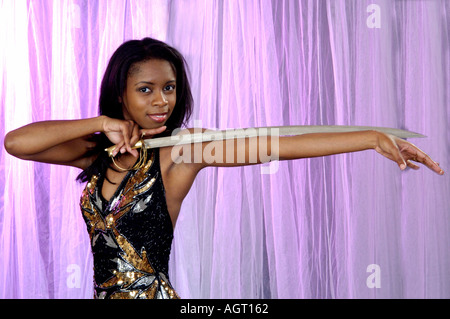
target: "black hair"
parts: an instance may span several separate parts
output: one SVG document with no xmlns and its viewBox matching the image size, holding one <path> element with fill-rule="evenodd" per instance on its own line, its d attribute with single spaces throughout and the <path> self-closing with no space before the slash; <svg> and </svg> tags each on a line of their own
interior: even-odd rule
<svg viewBox="0 0 450 319">
<path fill-rule="evenodd" d="M 167 61 L 171 64 L 176 74 L 177 91 L 175 107 L 171 115 L 165 124 L 167 128 L 164 132 L 156 136 L 168 136 L 176 129 L 186 124 L 192 114 L 193 100 L 187 72 L 187 65 L 185 59 L 176 49 L 161 41 L 147 37 L 141 40 L 131 40 L 124 43 L 114 52 L 110 59 L 101 84 L 99 103 L 99 115 L 103 115 L 117 119 L 124 119 L 122 105 L 120 101 L 126 88 L 127 79 L 129 75 L 130 68 L 137 63 L 147 61 L 153 59 L 159 59 Z M 96 147 L 85 155 L 87 156 L 98 155 L 95 161 L 81 173 L 78 175 L 77 180 L 81 182 L 85 182 L 90 180 L 92 176 L 104 172 L 106 168 L 110 166 L 111 160 L 104 149 L 114 144 L 112 144 L 104 133 L 93 134 L 92 138 L 96 143 Z"/>
</svg>

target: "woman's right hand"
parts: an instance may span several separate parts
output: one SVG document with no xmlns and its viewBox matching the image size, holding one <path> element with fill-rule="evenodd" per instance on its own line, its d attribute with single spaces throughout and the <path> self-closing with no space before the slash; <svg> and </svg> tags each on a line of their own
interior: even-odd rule
<svg viewBox="0 0 450 319">
<path fill-rule="evenodd" d="M 105 116 L 103 120 L 102 130 L 111 142 L 115 144 L 112 156 L 116 156 L 119 152 L 123 154 L 123 153 L 127 152 L 131 154 L 136 157 L 140 156 L 139 155 L 138 151 L 132 148 L 142 137 L 140 128 L 137 123 L 131 120 L 123 120 L 110 118 Z M 155 135 L 162 132 L 167 128 L 164 126 L 158 128 L 145 130 L 145 136 Z"/>
</svg>

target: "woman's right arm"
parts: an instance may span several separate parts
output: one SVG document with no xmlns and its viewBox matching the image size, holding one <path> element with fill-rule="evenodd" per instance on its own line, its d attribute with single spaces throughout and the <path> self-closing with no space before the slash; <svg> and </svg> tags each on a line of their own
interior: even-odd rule
<svg viewBox="0 0 450 319">
<path fill-rule="evenodd" d="M 86 156 L 87 152 L 95 147 L 95 143 L 88 138 L 93 134 L 99 132 L 105 133 L 112 142 L 120 144 L 129 152 L 135 152 L 130 145 L 138 139 L 138 130 L 135 123 L 131 121 L 112 119 L 105 116 L 78 120 L 63 120 L 36 122 L 17 129 L 8 133 L 5 137 L 4 146 L 8 153 L 16 157 L 26 160 L 72 166 L 84 169 L 91 165 L 97 155 Z"/>
<path fill-rule="evenodd" d="M 48 163 L 74 166 L 83 169 L 89 166 L 93 159 L 85 158 L 86 153 L 96 145 L 87 138 L 94 133 L 102 131 L 104 116 L 99 117 L 79 120 L 63 120 L 36 122 L 17 129 L 8 133 L 5 137 L 4 144 L 6 151 L 10 154 L 21 159 Z"/>
</svg>

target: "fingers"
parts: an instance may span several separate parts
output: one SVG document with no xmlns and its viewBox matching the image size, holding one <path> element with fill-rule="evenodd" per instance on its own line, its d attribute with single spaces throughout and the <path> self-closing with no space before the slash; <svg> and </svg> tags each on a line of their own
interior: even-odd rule
<svg viewBox="0 0 450 319">
<path fill-rule="evenodd" d="M 151 129 L 142 129 L 139 131 L 141 136 L 144 138 L 149 138 L 153 136 L 161 133 L 166 130 L 167 127 L 166 126 L 162 126 L 162 127 Z"/>
<path fill-rule="evenodd" d="M 130 142 L 131 145 L 133 146 L 140 140 L 139 127 L 137 124 L 134 124 L 132 131 Z M 139 154 L 137 150 L 132 148 L 130 153 L 135 157 L 138 157 Z"/>
<path fill-rule="evenodd" d="M 166 130 L 167 127 L 165 126 L 153 129 L 139 129 L 139 125 L 132 121 L 125 121 L 121 123 L 120 130 L 122 137 L 120 142 L 116 144 L 111 156 L 116 156 L 119 152 L 123 154 L 127 152 L 131 154 L 135 157 L 139 157 L 139 152 L 135 149 L 133 149 L 134 145 L 142 138 L 149 138 L 154 135 L 159 134 Z"/>
<path fill-rule="evenodd" d="M 420 152 L 416 153 L 416 155 L 409 160 L 409 162 L 414 161 L 422 164 L 436 173 L 440 175 L 444 175 L 444 172 L 438 163 L 432 160 L 430 156 L 420 151 Z M 412 166 L 412 168 L 416 169 L 420 168 L 418 166 L 412 163 L 411 162 Z"/>
<path fill-rule="evenodd" d="M 405 170 L 407 167 L 407 162 L 405 160 L 401 155 L 399 151 L 396 153 L 395 154 L 395 160 L 399 166 L 401 170 Z"/>
<path fill-rule="evenodd" d="M 135 156 L 139 156 L 138 155 L 137 151 L 132 149 L 132 145 L 134 145 L 139 139 L 139 128 L 137 124 L 130 120 L 128 121 L 116 120 L 116 127 L 111 129 L 108 133 L 108 138 L 114 143 L 116 143 L 112 152 L 110 156 L 116 156 L 119 152 L 123 154 L 123 153 L 128 152 Z"/>
<path fill-rule="evenodd" d="M 135 149 L 133 149 L 134 145 L 140 140 L 139 127 L 137 124 L 132 121 L 129 121 L 128 125 L 125 125 L 122 130 L 123 136 L 123 142 L 117 144 L 116 148 L 117 150 L 116 154 L 120 151 L 123 155 L 123 153 L 128 152 L 134 156 L 134 157 L 138 157 L 139 155 L 138 151 Z"/>
<path fill-rule="evenodd" d="M 123 144 L 121 148 L 117 147 L 118 150 L 119 148 L 121 153 L 125 153 L 125 151 L 127 151 L 131 153 L 132 150 L 130 144 L 130 135 L 132 130 L 133 122 L 131 121 L 127 121 L 121 125 L 120 129 L 121 129 L 124 145 Z"/>
<path fill-rule="evenodd" d="M 394 161 L 398 164 L 401 170 L 405 170 L 407 167 L 407 162 L 403 156 L 399 148 L 397 142 L 396 144 L 395 140 L 392 140 L 393 144 L 389 145 L 390 150 L 389 150 L 392 156 Z"/>
<path fill-rule="evenodd" d="M 406 163 L 407 161 L 407 166 L 415 170 L 421 169 L 420 168 L 420 167 L 412 162 L 411 160 L 407 160 Z"/>
<path fill-rule="evenodd" d="M 110 156 L 114 157 L 120 152 L 121 152 L 123 145 L 124 147 L 124 142 L 122 142 L 124 141 L 120 142 L 114 146 L 113 150 Z"/>
<path fill-rule="evenodd" d="M 430 156 L 414 145 L 410 143 L 406 142 L 402 147 L 401 151 L 404 155 L 407 160 L 408 166 L 409 167 L 416 170 L 419 169 L 419 166 L 413 163 L 413 161 L 422 164 L 436 173 L 440 175 L 444 175 L 444 172 L 439 165 L 439 163 L 435 162 Z"/>
</svg>

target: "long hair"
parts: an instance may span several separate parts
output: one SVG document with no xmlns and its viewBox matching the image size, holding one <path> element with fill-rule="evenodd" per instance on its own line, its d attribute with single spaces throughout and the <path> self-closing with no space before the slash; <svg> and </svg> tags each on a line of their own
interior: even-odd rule
<svg viewBox="0 0 450 319">
<path fill-rule="evenodd" d="M 99 115 L 103 115 L 117 119 L 124 119 L 122 105 L 120 101 L 126 88 L 126 84 L 130 69 L 134 64 L 152 59 L 159 59 L 167 61 L 172 65 L 176 74 L 177 91 L 176 100 L 176 104 L 171 115 L 165 124 L 167 128 L 164 132 L 154 137 L 163 136 L 168 136 L 176 129 L 186 124 L 192 113 L 193 101 L 191 90 L 188 78 L 187 65 L 183 56 L 174 48 L 161 41 L 150 38 L 145 38 L 141 40 L 133 40 L 123 43 L 114 53 L 111 57 L 104 75 L 101 85 L 99 103 Z M 112 145 L 104 133 L 94 134 L 93 138 L 96 143 L 96 147 L 85 156 L 89 156 L 98 154 L 96 160 L 77 177 L 77 181 L 84 182 L 89 181 L 93 175 L 104 172 L 105 169 L 110 166 L 111 160 L 106 153 L 104 149 Z"/>
</svg>

